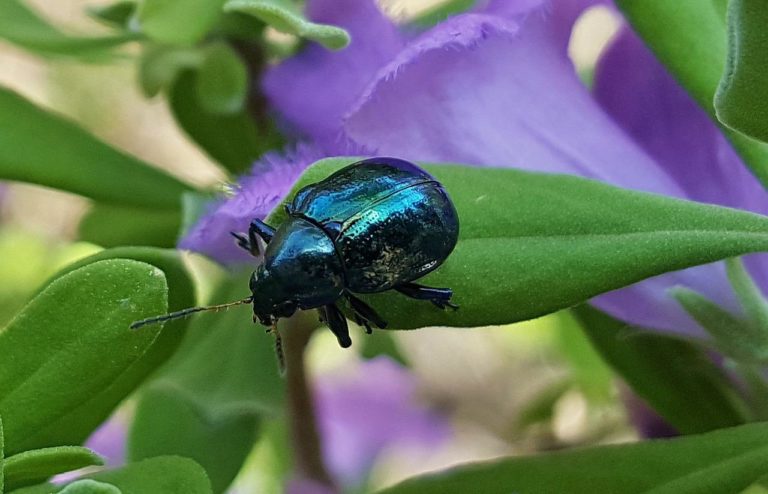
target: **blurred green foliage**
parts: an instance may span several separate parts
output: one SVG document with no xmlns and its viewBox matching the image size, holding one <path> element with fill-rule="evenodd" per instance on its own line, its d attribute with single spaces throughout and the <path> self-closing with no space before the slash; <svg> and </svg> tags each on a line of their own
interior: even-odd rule
<svg viewBox="0 0 768 494">
<path fill-rule="evenodd" d="M 130 464 L 121 468 L 87 475 L 83 477 L 114 486 L 121 492 L 128 494 L 137 493 L 178 494 L 211 494 L 210 483 L 205 471 L 191 459 L 172 456 L 162 456 Z M 70 488 L 73 484 L 56 485 L 44 484 L 15 490 L 13 494 L 50 494 L 62 492 L 72 493 L 91 492 L 92 483 L 86 483 L 77 488 Z M 115 490 L 103 490 L 108 494 L 113 494 Z"/>
<path fill-rule="evenodd" d="M 749 420 L 749 407 L 736 390 L 726 374 L 713 360 L 704 347 L 693 342 L 665 334 L 639 330 L 585 305 L 576 308 L 574 312 L 594 346 L 613 369 L 624 378 L 635 393 L 647 402 L 678 431 L 685 434 L 692 434 L 740 424 Z"/>
<path fill-rule="evenodd" d="M 0 88 L 0 178 L 63 190 L 89 199 L 90 209 L 79 224 L 78 242 L 51 246 L 38 236 L 0 226 L 0 320 L 10 322 L 0 335 L 0 369 L 0 491 L 43 481 L 50 475 L 101 461 L 79 444 L 122 402 L 134 405 L 127 466 L 62 486 L 43 484 L 14 490 L 15 494 L 99 492 L 225 493 L 244 465 L 259 464 L 270 488 L 281 489 L 291 467 L 283 408 L 284 392 L 270 339 L 253 328 L 245 308 L 129 331 L 126 327 L 136 319 L 194 305 L 196 290 L 205 293 L 214 283 L 200 270 L 193 277 L 188 264 L 171 247 L 217 196 L 99 140 L 74 121 L 55 114 L 11 90 Z M 524 320 L 568 308 L 593 296 L 657 274 L 768 248 L 768 221 L 765 217 L 622 190 L 577 178 L 457 166 L 428 165 L 453 196 L 461 215 L 462 237 L 454 256 L 427 283 L 454 287 L 460 311 L 446 314 L 428 305 L 386 295 L 371 297 L 399 329 L 438 325 L 479 326 Z M 165 98 L 180 129 L 233 180 L 266 152 L 281 148 L 291 138 L 281 134 L 257 84 L 267 64 L 301 46 L 295 38 L 283 46 L 268 35 L 274 29 L 339 50 L 351 41 L 345 29 L 308 21 L 299 2 L 288 0 L 124 0 L 89 10 L 110 31 L 102 36 L 74 36 L 58 28 L 20 0 L 0 1 L 0 38 L 39 56 L 90 62 L 136 61 L 139 85 L 145 96 Z M 639 331 L 584 305 L 537 322 L 531 334 L 548 355 L 568 364 L 568 372 L 549 381 L 518 411 L 513 433 L 523 434 L 537 426 L 552 427 L 562 400 L 575 390 L 593 410 L 616 402 L 613 371 L 680 432 L 694 434 L 767 416 L 768 406 L 748 393 L 768 395 L 754 352 L 764 350 L 744 327 L 764 335 L 768 306 L 741 266 L 731 261 L 728 274 L 748 318 L 728 314 L 695 293 L 676 291 L 679 301 L 714 334 L 718 347 L 738 363 L 716 364 L 701 343 Z M 667 442 L 595 448 L 481 464 L 407 482 L 386 492 L 665 492 L 762 492 L 767 454 L 765 423 Z M 717 114 L 726 125 L 765 140 L 760 62 L 764 56 L 763 3 L 731 0 L 729 50 L 725 50 L 725 1 L 617 1 L 621 9 L 670 70 L 710 114 L 718 80 Z M 756 175 L 768 183 L 768 147 L 731 130 L 725 132 Z M 394 333 L 378 332 L 363 339 L 362 358 L 386 354 L 406 366 L 410 362 Z M 412 23 L 423 27 L 475 5 L 473 0 L 449 0 L 424 11 Z M 214 303 L 246 296 L 247 272 L 226 277 L 211 298 Z M 332 158 L 310 168 L 295 187 L 321 179 L 350 161 Z M 747 390 L 733 386 L 733 374 L 744 380 Z M 279 222 L 285 215 L 279 207 L 270 219 Z"/>
<path fill-rule="evenodd" d="M 96 246 L 81 242 L 66 244 L 51 244 L 40 236 L 14 228 L 0 228 L 0 260 L 0 279 L 5 280 L 0 286 L 0 324 L 4 326 L 29 299 L 42 283 L 61 268 L 100 249 Z"/>
</svg>

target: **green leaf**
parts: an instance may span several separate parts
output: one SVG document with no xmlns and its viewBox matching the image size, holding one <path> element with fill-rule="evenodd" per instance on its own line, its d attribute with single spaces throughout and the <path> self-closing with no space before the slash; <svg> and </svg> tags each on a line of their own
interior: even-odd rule
<svg viewBox="0 0 768 494">
<path fill-rule="evenodd" d="M 404 366 L 408 365 L 391 333 L 379 331 L 374 331 L 372 334 L 363 336 L 362 339 L 363 347 L 362 345 L 361 356 L 366 359 L 371 359 L 381 355 L 385 355 Z"/>
<path fill-rule="evenodd" d="M 17 180 L 59 189 L 88 197 L 101 202 L 118 205 L 164 209 L 180 209 L 180 195 L 191 188 L 160 170 L 104 144 L 70 121 L 39 108 L 12 91 L 0 87 L 0 178 L 7 180 Z"/>
<path fill-rule="evenodd" d="M 738 318 L 697 292 L 684 287 L 675 287 L 669 292 L 682 306 L 714 339 L 716 346 L 721 352 L 739 362 L 757 364 L 768 362 L 768 331 L 742 319 Z"/>
<path fill-rule="evenodd" d="M 87 7 L 87 12 L 91 17 L 108 25 L 115 27 L 127 29 L 131 20 L 136 14 L 138 7 L 138 2 L 135 0 L 119 0 L 114 3 L 102 6 L 95 6 Z"/>
<path fill-rule="evenodd" d="M 768 476 L 766 476 L 757 481 L 741 492 L 740 494 L 768 494 Z"/>
<path fill-rule="evenodd" d="M 131 260 L 105 260 L 88 265 L 56 279 L 31 301 L 0 334 L 0 362 L 12 361 L 13 365 L 0 366 L 0 413 L 4 418 L 6 454 L 14 454 L 33 448 L 80 443 L 105 417 L 93 424 L 90 417 L 74 417 L 67 429 L 57 427 L 73 411 L 115 383 L 146 352 L 161 331 L 156 327 L 141 331 L 129 331 L 128 326 L 134 321 L 167 310 L 167 288 L 165 276 L 157 267 Z"/>
<path fill-rule="evenodd" d="M 93 56 L 96 60 L 102 59 L 108 54 L 110 49 L 125 43 L 139 38 L 136 34 L 126 33 L 115 36 L 95 37 L 76 37 L 65 35 L 42 19 L 22 2 L 18 0 L 3 0 L 0 4 L 0 38 L 26 49 L 41 55 Z"/>
<path fill-rule="evenodd" d="M 450 470 L 413 478 L 381 492 L 387 494 L 418 494 L 480 492 L 487 494 L 518 492 L 528 494 L 568 493 L 573 494 L 615 493 L 630 494 L 671 492 L 684 493 L 730 494 L 746 487 L 767 472 L 768 450 L 768 423 L 759 423 L 674 439 L 575 449 L 526 457 L 518 457 L 455 467 Z M 677 490 L 668 489 L 673 485 Z"/>
<path fill-rule="evenodd" d="M 176 0 L 144 0 L 140 8 L 138 16 L 141 28 L 146 35 L 153 39 L 162 43 L 181 45 L 192 45 L 201 40 L 221 17 L 224 0 L 188 0 L 183 2 Z"/>
<path fill-rule="evenodd" d="M 265 24 L 260 20 L 252 16 L 235 12 L 230 13 L 225 13 L 212 31 L 212 37 L 221 38 L 225 38 L 231 42 L 233 46 L 237 48 L 240 54 L 263 62 L 265 57 L 269 56 L 269 52 L 268 45 L 273 41 L 264 39 L 264 34 Z M 285 40 L 290 44 L 294 40 Z"/>
<path fill-rule="evenodd" d="M 0 494 L 4 493 L 4 465 L 5 461 L 4 454 L 4 445 L 3 426 L 1 416 L 0 419 Z"/>
<path fill-rule="evenodd" d="M 5 459 L 4 469 L 6 488 L 11 490 L 25 486 L 40 483 L 57 474 L 71 471 L 90 466 L 100 466 L 104 464 L 103 459 L 97 454 L 86 448 L 78 446 L 61 446 L 49 448 L 36 449 L 16 454 Z"/>
<path fill-rule="evenodd" d="M 248 76 L 246 67 L 235 51 L 227 43 L 219 42 L 206 47 L 205 56 L 200 67 L 197 78 L 197 97 L 201 107 L 209 113 L 218 114 L 235 114 L 243 110 L 248 88 Z"/>
<path fill-rule="evenodd" d="M 721 0 L 678 0 L 671 2 L 667 0 L 616 0 L 617 4 L 635 29 L 643 38 L 659 59 L 698 103 L 718 123 L 713 102 L 726 60 L 726 27 Z M 768 145 L 752 139 L 725 127 L 721 128 L 739 154 L 755 175 L 764 185 L 768 186 Z"/>
<path fill-rule="evenodd" d="M 768 76 L 766 65 L 768 50 L 768 33 L 765 28 L 768 24 L 768 3 L 762 0 L 730 0 L 728 10 L 728 51 L 725 69 L 716 92 L 714 103 L 718 119 L 728 127 L 765 142 L 768 138 L 768 90 L 765 83 Z"/>
<path fill-rule="evenodd" d="M 418 14 L 411 22 L 417 26 L 426 27 L 431 27 L 443 21 L 449 17 L 466 11 L 470 9 L 476 4 L 477 0 L 447 0 L 438 3 Z"/>
<path fill-rule="evenodd" d="M 142 394 L 136 409 L 131 437 L 131 455 L 134 460 L 170 453 L 191 458 L 204 467 L 210 479 L 213 493 L 223 493 L 236 477 L 256 441 L 260 421 L 255 414 L 234 414 L 230 417 L 214 418 L 207 416 L 194 400 L 185 395 L 185 391 L 176 389 L 167 381 L 150 385 Z"/>
<path fill-rule="evenodd" d="M 656 275 L 745 253 L 768 250 L 768 218 L 750 213 L 616 188 L 605 184 L 572 176 L 541 174 L 511 169 L 481 168 L 452 165 L 427 165 L 427 169 L 446 187 L 459 212 L 461 233 L 457 247 L 443 266 L 423 279 L 423 284 L 453 288 L 455 292 L 454 300 L 461 308 L 456 311 L 441 311 L 427 303 L 413 300 L 392 292 L 365 297 L 389 322 L 391 328 L 410 329 L 431 326 L 471 327 L 504 324 L 529 319 L 572 306 L 598 295 Z M 294 190 L 326 177 L 332 172 L 351 162 L 352 158 L 320 160 L 303 174 Z M 278 224 L 286 217 L 282 205 L 276 208 L 267 222 Z"/>
<path fill-rule="evenodd" d="M 114 485 L 96 481 L 91 479 L 84 479 L 82 480 L 78 480 L 66 486 L 63 490 L 59 491 L 62 494 L 121 494 L 122 491 Z"/>
<path fill-rule="evenodd" d="M 286 484 L 291 478 L 294 471 L 293 464 L 293 455 L 287 421 L 283 419 L 272 419 L 264 422 L 256 449 L 251 455 L 245 468 L 255 464 L 264 475 L 264 492 L 286 492 Z"/>
<path fill-rule="evenodd" d="M 749 275 L 740 260 L 736 258 L 726 260 L 727 275 L 736 295 L 748 318 L 759 328 L 768 331 L 768 303 L 763 296 L 761 291 Z"/>
<path fill-rule="evenodd" d="M 611 398 L 613 388 L 612 384 L 613 378 L 612 372 L 597 352 L 577 320 L 567 311 L 556 314 L 558 318 L 555 327 L 558 348 L 565 358 L 571 370 L 571 379 L 588 398 L 596 402 L 608 402 Z"/>
<path fill-rule="evenodd" d="M 271 120 L 257 124 L 245 110 L 231 115 L 215 115 L 205 111 L 200 105 L 196 95 L 197 75 L 190 70 L 179 76 L 171 91 L 170 102 L 175 119 L 184 131 L 212 158 L 233 173 L 240 173 L 250 168 L 254 161 L 268 150 L 281 146 L 283 141 Z"/>
<path fill-rule="evenodd" d="M 573 311 L 594 346 L 610 366 L 630 385 L 634 392 L 646 401 L 665 419 L 682 434 L 703 432 L 744 423 L 747 419 L 746 407 L 733 390 L 733 385 L 704 349 L 690 342 L 672 336 L 634 329 L 584 304 Z"/>
<path fill-rule="evenodd" d="M 645 494 L 703 494 L 730 493 L 746 486 L 753 480 L 765 474 L 766 470 L 765 463 L 765 457 L 768 449 L 762 448 L 742 454 L 705 469 L 700 469 L 689 474 L 665 483 L 646 492 Z"/>
<path fill-rule="evenodd" d="M 283 381 L 276 362 L 273 336 L 266 334 L 263 326 L 253 323 L 250 307 L 246 305 L 219 312 L 209 312 L 196 315 L 191 321 L 187 330 L 189 334 L 182 347 L 158 380 L 172 379 L 179 389 L 186 389 L 199 399 L 198 405 L 204 408 L 211 417 L 222 417 L 243 412 L 274 415 L 282 412 L 284 396 Z M 250 272 L 242 272 L 222 284 L 214 294 L 210 303 L 222 303 L 240 299 L 249 294 L 248 283 Z M 254 379 L 242 379 L 252 375 Z"/>
<path fill-rule="evenodd" d="M 95 204 L 82 219 L 79 226 L 79 238 L 106 248 L 128 245 L 139 245 L 171 248 L 175 246 L 181 225 L 181 211 L 175 210 L 162 210 L 116 206 L 105 204 Z"/>
<path fill-rule="evenodd" d="M 180 47 L 172 45 L 164 45 L 147 43 L 142 53 L 138 67 L 139 81 L 143 94 L 147 97 L 153 97 L 165 89 L 171 87 L 177 76 L 185 69 L 193 69 L 199 67 L 203 61 L 203 52 L 198 48 Z"/>
<path fill-rule="evenodd" d="M 187 320 L 179 320 L 166 323 L 163 330 L 148 349 L 107 386 L 93 393 L 68 413 L 46 427 L 41 426 L 37 432 L 41 435 L 59 438 L 59 444 L 75 444 L 84 441 L 92 431 L 110 415 L 114 408 L 153 372 L 170 358 L 178 348 L 186 334 Z M 130 259 L 150 264 L 162 270 L 165 275 L 168 287 L 168 310 L 178 310 L 195 304 L 194 286 L 178 252 L 174 250 L 167 250 L 144 247 L 124 247 L 102 251 L 69 266 L 62 272 L 57 274 L 54 278 L 59 278 L 79 268 L 110 259 Z M 138 332 L 146 330 L 153 332 L 158 327 L 148 327 Z M 160 314 L 162 310 L 149 315 Z"/>
<path fill-rule="evenodd" d="M 283 386 L 276 364 L 273 337 L 265 334 L 261 326 L 254 326 L 248 307 L 238 307 L 225 312 L 198 314 L 191 323 L 183 346 L 161 374 L 141 393 L 129 441 L 129 457 L 135 460 L 159 454 L 177 454 L 193 458 L 207 470 L 215 492 L 223 492 L 238 472 L 255 441 L 260 418 L 265 414 L 274 415 L 282 410 Z M 220 287 L 212 303 L 241 299 L 247 291 L 248 272 Z"/>
<path fill-rule="evenodd" d="M 301 13 L 296 3 L 291 0 L 227 0 L 224 6 L 224 12 L 240 12 L 254 16 L 276 29 L 283 32 L 300 36 L 318 42 L 330 49 L 337 50 L 346 47 L 350 41 L 350 36 L 344 29 L 326 24 L 319 24 L 308 21 Z"/>
<path fill-rule="evenodd" d="M 163 456 L 129 464 L 121 468 L 88 475 L 85 478 L 116 486 L 122 494 L 212 494 L 210 483 L 203 469 L 191 459 L 173 456 Z M 72 484 L 65 486 L 54 486 L 46 484 L 17 490 L 12 494 L 49 494 L 63 492 L 67 494 L 72 494 L 92 491 L 84 490 L 66 491 Z M 103 492 L 112 494 L 109 490 Z"/>
</svg>

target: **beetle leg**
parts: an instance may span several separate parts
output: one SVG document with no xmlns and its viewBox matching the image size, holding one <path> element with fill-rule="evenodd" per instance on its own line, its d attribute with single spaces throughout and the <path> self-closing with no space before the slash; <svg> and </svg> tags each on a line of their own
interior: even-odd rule
<svg viewBox="0 0 768 494">
<path fill-rule="evenodd" d="M 346 348 L 352 345 L 346 319 L 342 313 L 335 304 L 329 304 L 324 307 L 325 313 L 325 318 L 330 329 L 336 336 L 339 343 L 342 348 Z"/>
<path fill-rule="evenodd" d="M 231 235 L 236 239 L 237 245 L 250 253 L 255 256 L 258 255 L 258 249 L 257 247 L 254 249 L 253 245 L 245 235 L 241 233 L 235 232 L 230 232 Z"/>
<path fill-rule="evenodd" d="M 351 306 L 356 318 L 362 320 L 367 333 L 372 333 L 369 322 L 382 329 L 387 327 L 387 322 L 371 307 L 360 299 L 348 292 L 345 294 Z"/>
<path fill-rule="evenodd" d="M 236 232 L 230 232 L 232 236 L 236 239 L 238 246 L 246 250 L 255 257 L 258 257 L 260 252 L 258 239 L 261 238 L 265 243 L 269 243 L 275 233 L 275 229 L 271 227 L 259 219 L 258 218 L 251 220 L 247 236 L 245 234 Z"/>
<path fill-rule="evenodd" d="M 260 237 L 265 243 L 269 243 L 272 239 L 275 233 L 275 229 L 265 223 L 261 219 L 256 218 L 251 221 L 248 233 L 250 242 L 255 245 L 256 241 L 256 236 Z"/>
<path fill-rule="evenodd" d="M 429 287 L 413 283 L 403 283 L 392 288 L 400 293 L 414 299 L 421 300 L 427 300 L 442 309 L 449 307 L 453 309 L 458 309 L 458 305 L 452 303 L 450 300 L 453 294 L 453 290 L 446 288 L 439 288 Z"/>
<path fill-rule="evenodd" d="M 359 314 L 353 312 L 353 316 L 356 324 L 361 327 L 365 328 L 366 335 L 367 334 L 372 334 L 372 328 L 369 321 L 366 320 L 362 318 Z"/>
<path fill-rule="evenodd" d="M 327 325 L 327 320 L 326 311 L 324 307 L 321 307 L 317 308 L 318 318 L 318 319 L 321 324 Z"/>
</svg>

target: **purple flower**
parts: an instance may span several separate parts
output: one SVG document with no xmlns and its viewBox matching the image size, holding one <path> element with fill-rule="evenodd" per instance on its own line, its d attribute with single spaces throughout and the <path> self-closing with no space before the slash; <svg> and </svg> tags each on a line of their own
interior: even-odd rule
<svg viewBox="0 0 768 494">
<path fill-rule="evenodd" d="M 637 431 L 641 438 L 646 439 L 664 438 L 673 437 L 680 435 L 678 431 L 673 427 L 641 398 L 630 389 L 621 387 L 621 396 L 630 421 Z"/>
<path fill-rule="evenodd" d="M 205 215 L 188 231 L 179 244 L 180 248 L 187 249 L 201 253 L 225 264 L 237 264 L 251 261 L 250 255 L 235 244 L 230 232 L 246 232 L 253 218 L 263 218 L 276 207 L 289 191 L 303 170 L 313 162 L 327 156 L 313 147 L 302 143 L 282 154 L 274 152 L 268 153 L 252 167 L 251 173 L 242 177 L 234 187 L 230 196 L 213 204 Z"/>
<path fill-rule="evenodd" d="M 312 480 L 300 478 L 295 478 L 288 481 L 285 492 L 288 494 L 337 494 L 337 490 Z"/>
<path fill-rule="evenodd" d="M 401 446 L 420 447 L 430 451 L 450 436 L 450 428 L 445 418 L 419 405 L 415 398 L 416 384 L 412 375 L 405 369 L 385 356 L 360 363 L 360 369 L 343 376 L 330 376 L 320 379 L 316 387 L 317 414 L 324 455 L 333 476 L 346 486 L 358 486 L 365 480 L 379 454 L 389 448 Z"/>
<path fill-rule="evenodd" d="M 393 155 L 413 160 L 455 162 L 484 166 L 506 166 L 538 171 L 574 174 L 629 188 L 767 213 L 767 196 L 708 117 L 673 80 L 629 28 L 621 31 L 597 65 L 594 95 L 580 81 L 565 50 L 573 23 L 584 9 L 596 2 L 588 0 L 498 0 L 485 2 L 471 13 L 455 16 L 414 38 L 401 31 L 368 0 L 309 0 L 308 9 L 315 20 L 341 25 L 353 33 L 350 48 L 334 53 L 315 45 L 270 70 L 262 85 L 271 103 L 288 125 L 326 155 L 349 154 L 349 149 L 364 149 L 370 154 Z M 656 277 L 594 299 L 595 304 L 618 318 L 638 325 L 700 336 L 704 332 L 666 291 L 677 284 L 692 288 L 731 311 L 740 312 L 721 262 Z M 265 205 L 276 203 L 275 187 L 264 187 L 258 170 L 241 184 L 241 192 L 200 223 L 181 245 L 228 262 L 237 254 L 225 232 L 236 222 L 242 230 L 249 220 L 244 214 L 263 214 Z M 766 289 L 766 256 L 751 256 L 746 264 L 759 284 Z M 307 161 L 288 158 L 284 180 L 291 180 Z"/>
<path fill-rule="evenodd" d="M 125 445 L 127 440 L 128 418 L 126 412 L 118 410 L 115 414 L 102 424 L 86 441 L 85 446 L 91 449 L 103 457 L 104 457 L 106 466 L 113 468 L 121 466 L 126 463 Z"/>
<path fill-rule="evenodd" d="M 276 106 L 297 131 L 319 142 L 332 144 L 339 136 L 339 121 L 374 74 L 400 51 L 404 44 L 404 38 L 393 23 L 381 13 L 375 3 L 369 0 L 320 0 L 308 2 L 307 13 L 316 22 L 332 22 L 347 29 L 354 41 L 342 52 L 332 52 L 314 43 L 301 53 L 272 70 L 264 80 L 264 88 Z M 299 76 L 299 81 L 291 82 L 293 76 Z"/>
</svg>

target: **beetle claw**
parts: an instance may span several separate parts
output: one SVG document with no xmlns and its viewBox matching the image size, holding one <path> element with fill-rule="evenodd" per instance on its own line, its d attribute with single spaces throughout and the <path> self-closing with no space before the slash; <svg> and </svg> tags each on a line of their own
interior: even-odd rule
<svg viewBox="0 0 768 494">
<path fill-rule="evenodd" d="M 372 328 L 370 322 L 356 313 L 355 312 L 354 317 L 355 321 L 357 325 L 362 327 L 364 328 L 366 333 L 368 334 L 372 334 Z"/>
<path fill-rule="evenodd" d="M 452 309 L 453 311 L 458 310 L 459 306 L 458 305 L 453 303 L 448 300 L 440 299 L 435 299 L 430 301 L 437 307 L 444 310 L 448 308 Z"/>
</svg>

